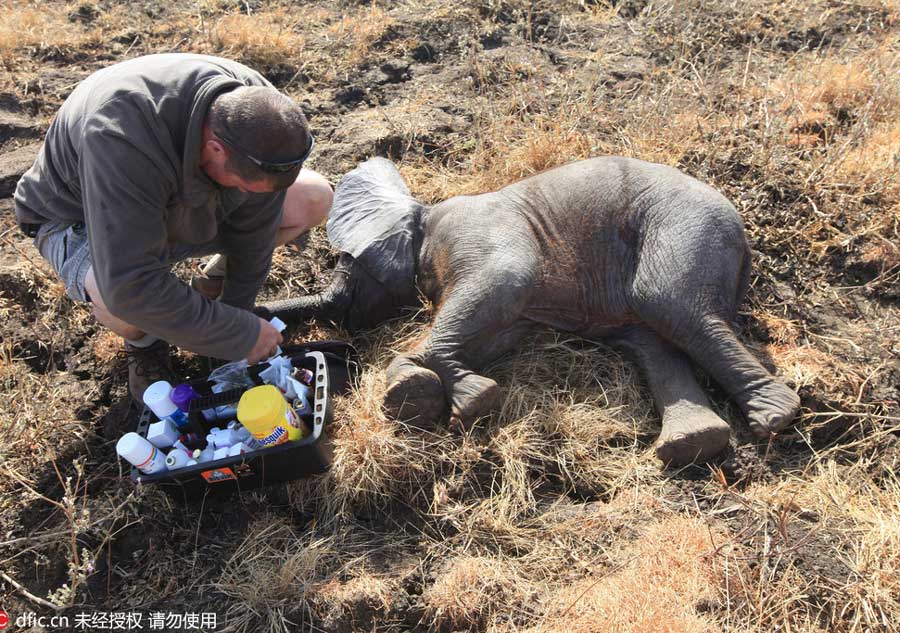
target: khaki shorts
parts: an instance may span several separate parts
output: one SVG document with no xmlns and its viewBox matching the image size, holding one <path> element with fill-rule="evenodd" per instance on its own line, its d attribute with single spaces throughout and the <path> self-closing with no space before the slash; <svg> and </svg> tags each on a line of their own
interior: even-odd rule
<svg viewBox="0 0 900 633">
<path fill-rule="evenodd" d="M 67 295 L 75 301 L 90 302 L 84 286 L 86 274 L 91 265 L 91 257 L 87 233 L 83 223 L 69 224 L 50 222 L 42 225 L 34 239 L 34 244 L 41 254 L 51 265 L 65 285 Z M 204 244 L 196 245 L 170 243 L 167 261 L 171 263 L 194 257 L 201 257 L 221 252 L 221 245 L 217 239 Z"/>
</svg>

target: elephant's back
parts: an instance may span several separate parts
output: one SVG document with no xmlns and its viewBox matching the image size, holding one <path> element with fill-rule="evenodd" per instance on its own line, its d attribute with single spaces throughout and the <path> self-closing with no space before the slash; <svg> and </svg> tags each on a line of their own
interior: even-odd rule
<svg viewBox="0 0 900 633">
<path fill-rule="evenodd" d="M 516 183 L 499 192 L 519 204 L 537 239 L 541 253 L 540 287 L 533 310 L 542 315 L 554 314 L 554 325 L 569 324 L 562 329 L 589 329 L 603 324 L 616 325 L 629 322 L 635 318 L 631 307 L 635 276 L 642 261 L 647 262 L 644 250 L 652 242 L 652 260 L 661 255 L 664 261 L 673 261 L 664 253 L 683 250 L 698 255 L 721 246 L 729 252 L 746 256 L 747 250 L 742 221 L 729 201 L 713 188 L 672 167 L 624 157 L 598 157 L 561 166 Z"/>
<path fill-rule="evenodd" d="M 606 265 L 611 256 L 626 265 L 634 260 L 648 235 L 663 233 L 678 235 L 681 241 L 690 240 L 701 242 L 722 239 L 735 243 L 745 242 L 743 222 L 733 205 L 714 188 L 672 167 L 631 158 L 607 156 L 575 162 L 540 173 L 501 190 L 506 197 L 516 201 L 551 258 L 559 255 L 554 249 Z"/>
<path fill-rule="evenodd" d="M 626 208 L 637 213 L 655 206 L 678 206 L 733 209 L 731 204 L 719 191 L 674 167 L 633 158 L 614 156 L 603 156 L 574 162 L 550 169 L 512 184 L 502 191 L 550 202 L 550 211 L 570 212 L 574 209 L 588 209 L 601 216 Z"/>
</svg>

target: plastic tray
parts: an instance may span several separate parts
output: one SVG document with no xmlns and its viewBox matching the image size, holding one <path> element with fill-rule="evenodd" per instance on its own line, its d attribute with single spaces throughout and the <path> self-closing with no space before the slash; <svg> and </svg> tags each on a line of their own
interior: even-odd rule
<svg viewBox="0 0 900 633">
<path fill-rule="evenodd" d="M 348 344 L 330 341 L 285 347 L 282 353 L 291 359 L 293 365 L 311 370 L 314 374 L 312 387 L 313 397 L 311 418 L 304 416 L 307 423 L 311 422 L 312 432 L 303 439 L 252 452 L 169 471 L 147 475 L 132 466 L 131 479 L 138 485 L 156 485 L 173 497 L 190 501 L 209 495 L 230 494 L 322 473 L 330 467 L 332 455 L 331 443 L 326 441 L 325 430 L 333 418 L 332 395 L 346 390 L 356 375 L 359 367 L 355 349 Z M 244 390 L 235 390 L 212 395 L 208 381 L 195 381 L 190 383 L 202 397 L 192 402 L 189 414 L 189 430 L 204 434 L 219 423 L 207 423 L 199 410 L 216 406 L 237 403 Z M 158 419 L 146 406 L 140 417 L 136 431 L 144 438 L 150 425 Z M 251 377 L 257 374 L 266 364 L 250 367 Z"/>
</svg>

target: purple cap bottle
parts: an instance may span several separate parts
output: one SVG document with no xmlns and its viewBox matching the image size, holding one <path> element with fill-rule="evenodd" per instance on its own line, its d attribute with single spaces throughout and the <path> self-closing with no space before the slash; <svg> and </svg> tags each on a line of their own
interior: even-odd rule
<svg viewBox="0 0 900 633">
<path fill-rule="evenodd" d="M 180 384 L 175 387 L 171 393 L 170 398 L 175 405 L 182 411 L 186 413 L 189 411 L 189 407 L 190 401 L 200 396 L 189 384 Z"/>
</svg>

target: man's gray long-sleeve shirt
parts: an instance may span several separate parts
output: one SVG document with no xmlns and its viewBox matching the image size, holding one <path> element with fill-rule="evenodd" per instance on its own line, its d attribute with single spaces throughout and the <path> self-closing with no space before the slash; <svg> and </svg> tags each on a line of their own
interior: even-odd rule
<svg viewBox="0 0 900 633">
<path fill-rule="evenodd" d="M 285 192 L 252 195 L 218 187 L 199 168 L 203 122 L 214 96 L 242 85 L 271 86 L 262 76 L 241 64 L 220 58 L 186 54 L 163 54 L 137 58 L 97 71 L 76 88 L 54 118 L 34 166 L 20 180 L 14 197 L 18 221 L 36 224 L 48 222 L 85 222 L 94 272 L 100 294 L 112 314 L 142 330 L 197 353 L 230 360 L 245 358 L 259 334 L 259 320 L 249 311 L 268 273 Z M 228 274 L 221 302 L 210 301 L 181 282 L 170 270 L 169 251 L 171 244 L 203 245 L 215 240 L 228 257 Z"/>
</svg>

